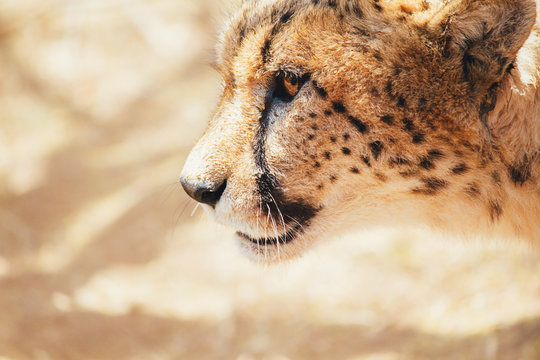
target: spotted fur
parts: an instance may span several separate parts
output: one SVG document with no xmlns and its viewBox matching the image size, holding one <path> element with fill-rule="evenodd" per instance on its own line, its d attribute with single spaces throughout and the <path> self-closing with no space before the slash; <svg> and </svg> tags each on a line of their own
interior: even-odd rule
<svg viewBox="0 0 540 360">
<path fill-rule="evenodd" d="M 205 208 L 218 221 L 234 227 L 243 248 L 256 259 L 273 261 L 297 256 L 313 242 L 350 227 L 426 225 L 454 233 L 521 238 L 540 243 L 540 39 L 535 0 L 248 0 L 224 29 L 218 49 L 217 66 L 224 80 L 224 90 L 213 121 L 190 155 L 181 176 L 186 188 L 222 189 L 218 201 Z M 284 75 L 301 85 L 298 94 L 288 97 L 276 92 Z"/>
</svg>

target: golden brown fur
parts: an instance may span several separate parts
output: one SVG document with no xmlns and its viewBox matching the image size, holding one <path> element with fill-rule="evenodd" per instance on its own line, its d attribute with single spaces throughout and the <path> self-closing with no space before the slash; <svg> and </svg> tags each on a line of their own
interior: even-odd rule
<svg viewBox="0 0 540 360">
<path fill-rule="evenodd" d="M 216 220 L 239 229 L 239 241 L 252 257 L 272 261 L 296 256 L 312 242 L 353 226 L 392 226 L 424 224 L 454 233 L 520 238 L 540 242 L 540 37 L 534 0 L 377 1 L 371 0 L 273 0 L 246 2 L 235 18 L 228 24 L 218 48 L 218 67 L 224 78 L 223 96 L 207 132 L 194 148 L 183 171 L 182 180 L 186 189 L 202 188 L 216 190 L 222 184 L 217 203 L 205 207 Z M 285 102 L 276 94 L 281 74 L 305 79 L 298 94 Z"/>
</svg>

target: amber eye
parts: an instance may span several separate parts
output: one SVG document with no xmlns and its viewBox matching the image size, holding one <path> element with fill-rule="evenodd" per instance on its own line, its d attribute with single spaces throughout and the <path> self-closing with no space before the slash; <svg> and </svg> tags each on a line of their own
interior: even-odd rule
<svg viewBox="0 0 540 360">
<path fill-rule="evenodd" d="M 296 96 L 299 91 L 300 87 L 299 82 L 297 78 L 292 78 L 288 76 L 284 76 L 282 80 L 284 88 L 289 96 L 293 97 Z"/>
<path fill-rule="evenodd" d="M 274 92 L 274 97 L 276 97 L 283 101 L 288 102 L 292 101 L 299 92 L 303 85 L 309 77 L 309 75 L 305 75 L 301 77 L 296 76 L 288 74 L 281 74 L 277 76 L 276 82 L 276 86 Z"/>
</svg>

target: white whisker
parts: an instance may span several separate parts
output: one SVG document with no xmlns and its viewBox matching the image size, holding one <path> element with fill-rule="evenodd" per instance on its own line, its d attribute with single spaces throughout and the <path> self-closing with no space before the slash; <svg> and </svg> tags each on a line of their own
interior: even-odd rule
<svg viewBox="0 0 540 360">
<path fill-rule="evenodd" d="M 193 217 L 196 211 L 197 211 L 201 204 L 199 203 L 198 202 L 191 213 L 190 217 Z"/>
</svg>

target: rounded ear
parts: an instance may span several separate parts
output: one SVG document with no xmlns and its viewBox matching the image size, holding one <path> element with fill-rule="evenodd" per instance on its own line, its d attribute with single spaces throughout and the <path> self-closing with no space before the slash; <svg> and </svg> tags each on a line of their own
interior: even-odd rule
<svg viewBox="0 0 540 360">
<path fill-rule="evenodd" d="M 462 79 L 468 82 L 473 93 L 480 95 L 500 81 L 509 67 L 514 61 L 519 50 L 528 38 L 536 20 L 536 4 L 534 0 L 454 0 L 444 7 L 441 12 L 434 17 L 428 26 L 434 31 L 441 31 L 446 42 L 444 46 L 444 54 L 448 59 L 461 67 Z"/>
</svg>

